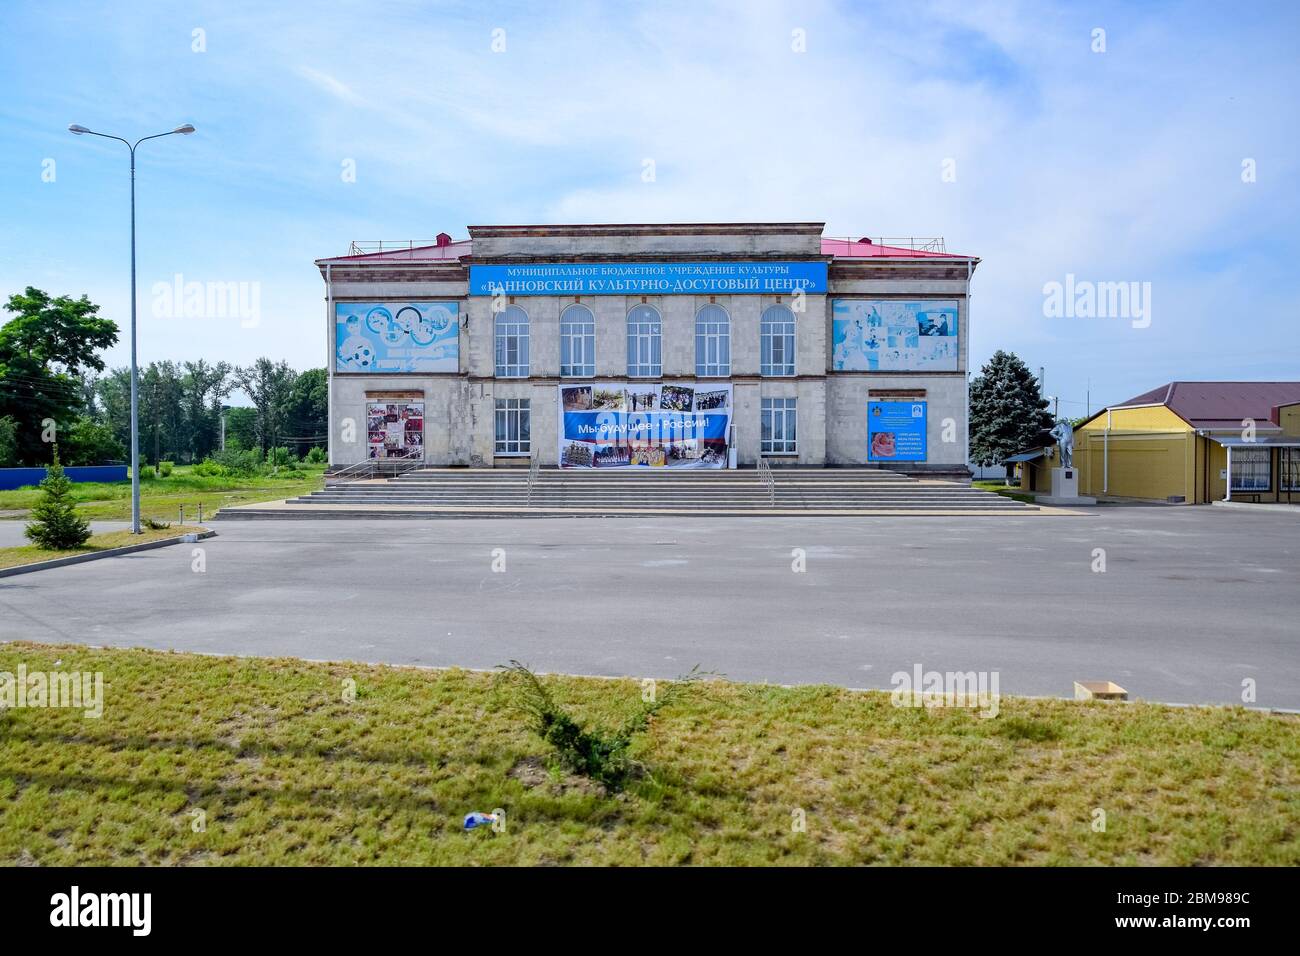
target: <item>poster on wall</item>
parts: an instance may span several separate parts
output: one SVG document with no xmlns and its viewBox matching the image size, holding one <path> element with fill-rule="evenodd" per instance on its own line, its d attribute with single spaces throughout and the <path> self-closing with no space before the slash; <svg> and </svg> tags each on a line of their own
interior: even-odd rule
<svg viewBox="0 0 1300 956">
<path fill-rule="evenodd" d="M 367 402 L 368 455 L 369 459 L 406 458 L 424 458 L 424 402 Z"/>
<path fill-rule="evenodd" d="M 958 303 L 954 300 L 899 301 L 895 300 L 837 299 L 832 302 L 832 368 L 836 371 L 956 371 L 958 367 Z"/>
<path fill-rule="evenodd" d="M 727 468 L 733 393 L 729 383 L 666 384 L 637 382 L 559 385 L 561 423 L 558 460 L 563 468 Z"/>
<path fill-rule="evenodd" d="M 414 302 L 335 302 L 335 372 L 387 373 L 418 372 L 433 373 L 456 373 L 459 369 L 458 341 L 459 329 L 459 304 L 455 302 Z"/>
<path fill-rule="evenodd" d="M 868 402 L 867 430 L 868 462 L 925 462 L 927 455 L 927 403 L 923 401 Z"/>
</svg>

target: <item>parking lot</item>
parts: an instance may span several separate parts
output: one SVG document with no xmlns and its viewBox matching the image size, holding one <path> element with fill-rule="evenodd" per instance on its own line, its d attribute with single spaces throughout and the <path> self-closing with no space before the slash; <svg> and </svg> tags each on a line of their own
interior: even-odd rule
<svg viewBox="0 0 1300 956">
<path fill-rule="evenodd" d="M 541 670 L 585 674 L 672 677 L 698 665 L 736 680 L 889 688 L 896 670 L 996 671 L 1003 694 L 1069 696 L 1076 679 L 1113 679 L 1137 698 L 1190 703 L 1242 703 L 1243 681 L 1255 681 L 1255 705 L 1300 709 L 1300 517 L 1202 507 L 1109 507 L 1081 517 L 608 519 L 212 522 L 217 538 L 0 580 L 0 639 L 166 648 L 189 651 L 487 668 L 518 658 Z"/>
</svg>

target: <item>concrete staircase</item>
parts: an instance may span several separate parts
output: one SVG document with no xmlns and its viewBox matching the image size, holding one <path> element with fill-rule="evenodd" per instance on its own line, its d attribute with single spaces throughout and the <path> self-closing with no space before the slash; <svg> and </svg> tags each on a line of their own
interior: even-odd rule
<svg viewBox="0 0 1300 956">
<path fill-rule="evenodd" d="M 662 470 L 646 468 L 633 471 L 539 469 L 530 483 L 527 469 L 418 469 L 384 480 L 358 480 L 329 484 L 325 489 L 287 502 L 221 509 L 220 519 L 460 517 L 648 516 L 670 514 L 726 515 L 931 514 L 1000 514 L 1037 511 L 1035 507 L 955 482 L 917 479 L 878 469 L 772 469 L 770 483 L 759 470 Z"/>
</svg>

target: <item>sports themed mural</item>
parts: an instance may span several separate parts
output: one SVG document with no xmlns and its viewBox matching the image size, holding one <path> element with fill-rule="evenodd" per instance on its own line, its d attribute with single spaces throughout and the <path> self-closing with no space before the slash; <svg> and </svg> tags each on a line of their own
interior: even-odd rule
<svg viewBox="0 0 1300 956">
<path fill-rule="evenodd" d="M 956 371 L 958 367 L 958 303 L 954 300 L 899 301 L 893 300 L 837 299 L 832 302 L 832 368 L 836 371 Z"/>
<path fill-rule="evenodd" d="M 727 468 L 732 406 L 732 386 L 722 383 L 668 384 L 633 382 L 559 386 L 560 416 L 559 463 L 563 468 L 621 468 L 644 467 L 692 468 Z"/>
<path fill-rule="evenodd" d="M 458 302 L 335 302 L 336 338 L 335 372 L 398 373 L 404 372 L 455 373 L 459 370 L 458 342 Z"/>
</svg>

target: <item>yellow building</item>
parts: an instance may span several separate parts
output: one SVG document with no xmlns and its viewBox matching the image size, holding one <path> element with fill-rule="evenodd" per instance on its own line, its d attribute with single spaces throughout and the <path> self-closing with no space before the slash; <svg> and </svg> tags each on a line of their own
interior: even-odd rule
<svg viewBox="0 0 1300 956">
<path fill-rule="evenodd" d="M 1201 503 L 1225 499 L 1258 502 L 1300 503 L 1300 382 L 1173 382 L 1097 413 L 1074 429 L 1074 465 L 1079 471 L 1078 491 L 1081 495 Z M 1021 486 L 1027 490 L 1050 490 L 1050 469 L 1060 464 L 1056 448 L 1043 448 L 1041 457 L 1020 456 Z"/>
</svg>

